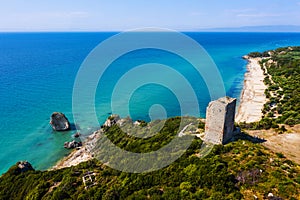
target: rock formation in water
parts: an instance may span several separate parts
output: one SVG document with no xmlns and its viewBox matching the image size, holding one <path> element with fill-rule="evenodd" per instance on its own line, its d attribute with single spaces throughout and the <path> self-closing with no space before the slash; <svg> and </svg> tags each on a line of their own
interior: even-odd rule
<svg viewBox="0 0 300 200">
<path fill-rule="evenodd" d="M 70 129 L 70 124 L 66 116 L 62 113 L 58 112 L 54 112 L 51 116 L 50 121 L 51 127 L 52 125 L 53 130 L 58 131 L 65 131 Z"/>
<path fill-rule="evenodd" d="M 82 142 L 78 142 L 74 140 L 70 142 L 65 142 L 64 144 L 64 148 L 68 149 L 72 149 L 77 148 L 82 146 Z"/>
<path fill-rule="evenodd" d="M 78 138 L 82 135 L 78 132 L 74 134 L 75 139 L 76 138 Z"/>
</svg>

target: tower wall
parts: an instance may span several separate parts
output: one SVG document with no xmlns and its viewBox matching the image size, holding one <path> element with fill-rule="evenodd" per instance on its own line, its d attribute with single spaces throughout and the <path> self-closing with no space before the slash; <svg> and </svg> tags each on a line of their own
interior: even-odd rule
<svg viewBox="0 0 300 200">
<path fill-rule="evenodd" d="M 214 101 L 210 102 L 207 108 L 206 119 L 205 131 L 205 135 L 204 140 L 211 143 L 216 144 L 224 144 L 228 142 L 233 136 L 234 126 L 234 122 L 236 103 L 236 99 L 228 97 L 224 97 Z"/>
</svg>

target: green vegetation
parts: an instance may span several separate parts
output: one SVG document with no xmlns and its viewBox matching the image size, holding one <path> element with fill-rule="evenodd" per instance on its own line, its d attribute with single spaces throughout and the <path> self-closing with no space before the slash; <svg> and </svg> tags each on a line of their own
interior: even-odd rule
<svg viewBox="0 0 300 200">
<path fill-rule="evenodd" d="M 267 51 L 262 53 L 258 52 L 252 52 L 248 54 L 248 56 L 253 58 L 262 57 L 269 57 L 270 56 L 269 51 L 268 53 Z"/>
<path fill-rule="evenodd" d="M 299 166 L 288 160 L 280 153 L 272 154 L 260 144 L 253 144 L 246 142 L 243 146 L 241 141 L 229 144 L 222 148 L 223 150 L 221 155 L 222 159 L 228 163 L 228 167 L 239 181 L 238 186 L 244 191 L 251 191 L 258 192 L 263 195 L 267 191 L 271 191 L 274 195 L 274 190 L 278 191 L 276 195 L 284 199 L 299 199 L 299 182 Z M 295 190 L 294 196 L 289 192 Z M 249 196 L 245 199 L 252 199 L 253 197 Z"/>
<path fill-rule="evenodd" d="M 269 75 L 265 78 L 265 82 L 268 86 L 266 93 L 269 99 L 263 110 L 265 117 L 273 119 L 276 123 L 281 124 L 294 125 L 300 123 L 300 112 L 296 112 L 300 110 L 300 47 L 290 47 L 286 48 L 280 48 L 272 52 L 271 58 L 263 60 L 262 63 L 266 70 Z"/>
<path fill-rule="evenodd" d="M 107 167 L 95 159 L 72 167 L 54 171 L 37 171 L 19 172 L 17 165 L 12 167 L 0 179 L 0 199 L 232 199 L 251 198 L 255 195 L 262 198 L 267 196 L 270 191 L 276 196 L 287 199 L 297 199 L 300 192 L 300 167 L 282 156 L 271 153 L 260 144 L 254 144 L 245 140 L 239 140 L 224 146 L 220 145 L 215 146 L 208 156 L 202 158 L 198 157 L 202 143 L 200 139 L 195 138 L 190 147 L 176 162 L 160 170 L 148 173 L 137 174 L 121 172 Z M 171 140 L 179 126 L 181 118 L 177 117 L 165 121 L 162 131 L 154 137 L 145 139 L 149 142 L 129 136 L 125 136 L 117 126 L 113 126 L 107 129 L 105 134 L 118 146 L 134 152 L 146 151 L 156 149 L 166 142 Z M 86 188 L 82 179 L 88 172 L 96 173 L 93 179 L 96 184 Z"/>
<path fill-rule="evenodd" d="M 286 48 L 280 48 L 273 51 L 268 51 L 269 57 L 265 58 L 266 52 L 263 53 L 255 52 L 249 54 L 250 57 L 265 57 L 261 62 L 262 68 L 266 76 L 264 82 L 268 87 L 265 92 L 268 102 L 264 106 L 262 111 L 264 115 L 262 121 L 248 124 L 242 123 L 239 125 L 243 128 L 254 129 L 262 129 L 279 128 L 278 124 L 284 124 L 292 126 L 300 123 L 300 112 L 299 114 L 300 107 L 300 47 L 288 47 Z M 285 131 L 285 127 L 277 130 L 282 133 Z"/>
<path fill-rule="evenodd" d="M 273 119 L 276 123 L 281 124 L 294 125 L 300 123 L 300 112 L 296 112 L 300 110 L 300 47 L 289 47 L 287 48 L 282 48 L 272 51 L 271 59 L 266 59 L 262 61 L 262 63 L 267 71 L 267 73 L 270 75 L 265 78 L 265 82 L 268 86 L 266 93 L 269 98 L 269 100 L 265 106 L 263 111 L 266 117 Z"/>
<path fill-rule="evenodd" d="M 198 122 L 196 118 L 192 117 L 176 117 L 165 120 L 156 120 L 149 123 L 144 122 L 140 122 L 140 126 L 136 126 L 132 124 L 131 119 L 127 118 L 122 122 L 122 126 L 118 126 L 106 127 L 104 129 L 109 140 L 117 146 L 127 151 L 138 153 L 144 153 L 158 150 L 166 145 L 178 134 L 178 130 L 182 130 L 185 126 L 190 124 L 188 131 L 195 132 L 197 127 L 204 123 L 200 121 L 198 126 L 191 124 L 196 121 Z M 100 139 L 96 144 L 100 147 L 106 142 Z M 122 132 L 125 131 L 126 133 Z"/>
</svg>

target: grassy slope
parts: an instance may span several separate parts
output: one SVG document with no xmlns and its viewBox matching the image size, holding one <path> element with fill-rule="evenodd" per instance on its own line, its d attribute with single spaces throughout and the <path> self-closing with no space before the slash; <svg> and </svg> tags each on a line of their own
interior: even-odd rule
<svg viewBox="0 0 300 200">
<path fill-rule="evenodd" d="M 77 166 L 56 171 L 31 171 L 19 174 L 15 172 L 16 166 L 14 166 L 5 174 L 0 179 L 0 199 L 97 199 L 101 198 L 106 199 L 143 199 L 147 198 L 156 199 L 228 199 L 253 198 L 254 194 L 259 197 L 265 196 L 270 192 L 277 196 L 284 198 L 297 199 L 300 192 L 300 170 L 299 166 L 279 155 L 273 154 L 259 144 L 254 144 L 246 140 L 241 140 L 222 146 L 215 146 L 211 153 L 206 157 L 201 159 L 196 156 L 203 142 L 199 139 L 195 139 L 191 146 L 181 158 L 169 166 L 155 172 L 140 174 L 123 173 L 112 169 L 103 165 L 98 161 L 94 160 L 81 164 Z M 83 175 L 89 171 L 97 172 L 96 179 L 98 184 L 86 190 L 84 187 L 82 180 Z M 178 126 L 181 118 L 176 118 L 168 120 L 163 132 L 171 131 Z M 108 130 L 106 134 L 110 137 L 117 137 L 119 131 L 116 126 Z M 119 139 L 117 143 L 121 148 L 124 143 L 123 139 Z M 154 139 L 151 146 L 156 147 L 155 143 L 162 143 Z M 125 138 L 126 142 L 134 142 L 133 139 Z"/>
</svg>

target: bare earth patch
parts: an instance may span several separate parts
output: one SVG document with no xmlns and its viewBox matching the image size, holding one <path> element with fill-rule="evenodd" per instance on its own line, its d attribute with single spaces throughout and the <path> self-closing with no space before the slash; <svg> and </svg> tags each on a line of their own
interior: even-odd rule
<svg viewBox="0 0 300 200">
<path fill-rule="evenodd" d="M 252 136 L 256 136 L 263 139 L 268 140 L 262 144 L 272 151 L 278 153 L 282 153 L 284 156 L 300 165 L 300 125 L 297 125 L 293 127 L 286 127 L 288 131 L 287 132 L 282 134 L 278 134 L 275 130 L 247 130 L 246 132 Z"/>
</svg>

